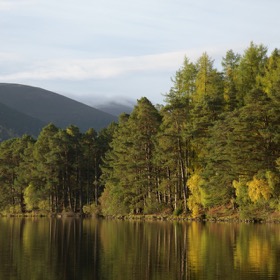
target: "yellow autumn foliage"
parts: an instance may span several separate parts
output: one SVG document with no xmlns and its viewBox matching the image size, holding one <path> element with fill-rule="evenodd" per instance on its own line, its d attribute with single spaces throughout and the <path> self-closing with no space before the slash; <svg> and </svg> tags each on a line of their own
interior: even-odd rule
<svg viewBox="0 0 280 280">
<path fill-rule="evenodd" d="M 191 269 L 197 273 L 198 273 L 204 265 L 204 261 L 206 257 L 207 253 L 207 245 L 209 241 L 208 235 L 205 229 L 201 223 L 193 223 L 188 226 L 188 230 L 187 235 L 189 240 L 190 240 L 187 252 L 187 259 L 189 263 L 189 265 L 193 268 Z"/>
<path fill-rule="evenodd" d="M 193 195 L 200 197 L 198 196 L 200 196 L 199 185 L 200 185 L 202 180 L 199 174 L 196 173 L 192 175 L 188 181 L 187 184 L 189 188 Z"/>
<path fill-rule="evenodd" d="M 188 204 L 187 202 L 188 207 L 192 212 L 192 216 L 195 217 L 199 216 L 199 213 L 201 209 L 203 200 L 203 194 L 200 187 L 203 182 L 203 180 L 199 174 L 195 173 L 196 174 L 193 174 L 187 182 L 188 187 L 191 192 L 191 194 L 188 200 Z"/>
<path fill-rule="evenodd" d="M 255 176 L 254 176 L 252 181 L 248 182 L 247 184 L 248 188 L 248 192 L 250 199 L 254 202 L 258 201 L 261 198 L 263 198 L 268 201 L 272 194 L 272 190 L 267 181 L 263 179 L 259 179 Z"/>
<path fill-rule="evenodd" d="M 244 243 L 244 238 L 243 240 L 239 238 L 236 245 L 234 257 L 234 265 L 237 270 L 240 267 L 244 267 L 248 266 L 254 269 L 258 269 L 263 268 L 267 269 L 269 272 L 273 272 L 277 266 L 277 260 L 273 254 L 271 254 L 271 241 L 260 238 L 260 235 L 251 235 L 249 240 Z"/>
</svg>

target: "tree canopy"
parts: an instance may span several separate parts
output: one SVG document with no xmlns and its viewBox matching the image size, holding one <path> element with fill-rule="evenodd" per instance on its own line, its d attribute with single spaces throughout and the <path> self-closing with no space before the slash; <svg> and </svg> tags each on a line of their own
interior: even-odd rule
<svg viewBox="0 0 280 280">
<path fill-rule="evenodd" d="M 229 50 L 223 58 L 220 70 L 216 69 L 213 61 L 206 52 L 194 63 L 185 57 L 182 65 L 172 79 L 173 85 L 165 96 L 165 105 L 155 106 L 145 97 L 139 99 L 131 114 L 120 114 L 118 124 L 113 124 L 98 133 L 91 129 L 84 133 L 80 132 L 78 127 L 70 126 L 65 129 L 60 129 L 51 124 L 43 128 L 37 140 L 27 136 L 7 140 L 0 143 L 0 206 L 2 213 L 14 213 L 32 211 L 58 212 L 64 209 L 75 212 L 100 208 L 105 215 L 137 213 L 149 214 L 164 213 L 184 214 L 194 217 L 236 214 L 240 217 L 264 217 L 269 213 L 280 212 L 280 53 L 276 48 L 270 55 L 265 46 L 252 43 L 241 55 Z"/>
</svg>

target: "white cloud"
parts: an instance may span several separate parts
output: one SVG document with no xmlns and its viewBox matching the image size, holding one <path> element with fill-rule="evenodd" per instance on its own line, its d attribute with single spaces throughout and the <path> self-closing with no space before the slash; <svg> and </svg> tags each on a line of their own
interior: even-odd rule
<svg viewBox="0 0 280 280">
<path fill-rule="evenodd" d="M 7 52 L 1 52 L 0 50 L 0 61 L 1 63 L 6 62 L 16 62 L 21 60 L 21 59 L 20 55 L 16 54 L 17 53 Z"/>
<path fill-rule="evenodd" d="M 18 72 L 0 76 L 1 80 L 11 81 L 24 80 L 45 80 L 60 79 L 67 80 L 102 79 L 113 78 L 126 73 L 137 71 L 158 71 L 173 68 L 181 61 L 184 54 L 181 52 L 171 53 L 144 56 L 113 58 L 89 59 L 69 59 L 41 62 L 33 65 L 31 70 Z"/>
<path fill-rule="evenodd" d="M 36 3 L 36 1 L 34 0 L 0 0 L 0 11 L 5 11 L 10 10 L 19 9 L 24 5 L 30 5 Z"/>
<path fill-rule="evenodd" d="M 75 80 L 98 79 L 104 79 L 115 78 L 122 75 L 133 72 L 148 72 L 153 71 L 157 72 L 166 71 L 176 71 L 183 63 L 184 55 L 194 61 L 202 54 L 203 50 L 199 49 L 193 49 L 189 50 L 164 53 L 151 55 L 135 56 L 128 56 L 116 58 L 81 59 L 63 59 L 43 61 L 27 67 L 32 70 L 21 71 L 0 76 L 1 81 L 41 80 Z M 216 49 L 212 49 L 209 54 L 215 55 L 220 53 L 225 50 Z M 1 52 L 0 54 L 0 61 L 1 59 Z"/>
</svg>

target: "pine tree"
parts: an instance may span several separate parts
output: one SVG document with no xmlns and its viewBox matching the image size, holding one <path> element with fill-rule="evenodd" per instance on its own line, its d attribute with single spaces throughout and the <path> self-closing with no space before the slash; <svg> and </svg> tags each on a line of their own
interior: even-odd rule
<svg viewBox="0 0 280 280">
<path fill-rule="evenodd" d="M 60 144 L 56 136 L 59 130 L 55 125 L 50 124 L 45 127 L 41 131 L 35 144 L 33 153 L 35 169 L 35 174 L 32 180 L 32 183 L 35 190 L 42 194 L 42 199 L 49 200 L 50 207 L 51 211 L 57 212 L 62 209 L 60 209 L 60 188 L 61 184 L 60 175 L 60 170 L 61 162 L 57 150 Z"/>
<path fill-rule="evenodd" d="M 105 187 L 104 191 L 100 199 L 102 210 L 104 214 L 109 214 L 111 215 L 116 213 L 119 214 L 129 213 L 130 202 L 132 198 L 129 189 L 130 185 L 128 183 L 127 176 L 129 173 L 127 166 L 129 162 L 129 156 L 128 151 L 129 147 L 133 145 L 130 139 L 130 132 L 128 124 L 129 115 L 125 114 L 121 114 L 119 117 L 119 121 L 117 126 L 113 134 L 113 138 L 110 144 L 110 148 L 105 155 L 104 161 L 102 165 L 102 174 L 101 179 Z"/>
<path fill-rule="evenodd" d="M 198 72 L 196 80 L 196 87 L 197 89 L 192 99 L 191 120 L 191 124 L 192 146 L 194 151 L 195 157 L 193 165 L 194 165 L 199 169 L 203 168 L 203 160 L 208 151 L 205 149 L 209 136 L 209 129 L 213 126 L 215 121 L 219 119 L 220 114 L 224 111 L 224 102 L 223 91 L 224 93 L 223 85 L 224 87 L 222 76 L 213 66 L 213 62 L 207 54 L 203 54 L 197 61 L 197 66 Z"/>
<path fill-rule="evenodd" d="M 187 200 L 189 195 L 187 186 L 187 182 L 191 168 L 191 161 L 192 153 L 190 144 L 191 136 L 189 132 L 190 120 L 191 101 L 196 89 L 195 81 L 197 73 L 195 65 L 185 58 L 184 63 L 180 70 L 176 72 L 175 78 L 173 80 L 173 85 L 170 91 L 166 96 L 166 105 L 162 108 L 161 113 L 163 117 L 160 132 L 157 137 L 157 163 L 161 166 L 162 174 L 160 180 L 160 186 L 165 203 L 167 203 L 171 209 L 178 211 L 182 210 L 187 211 Z"/>
<path fill-rule="evenodd" d="M 15 138 L 4 141 L 0 145 L 0 184 L 1 182 L 0 194 L 1 208 L 13 213 L 21 213 L 25 212 L 24 194 L 24 190 L 28 185 L 28 179 L 30 179 L 29 175 L 31 170 L 31 165 L 29 161 L 30 157 L 30 150 L 34 144 L 34 140 L 31 136 L 24 135 L 20 138 Z"/>
<path fill-rule="evenodd" d="M 115 193 L 114 197 L 123 207 L 123 211 L 140 212 L 145 211 L 149 202 L 154 200 L 154 186 L 156 185 L 154 173 L 155 172 L 152 160 L 154 149 L 153 137 L 157 133 L 160 121 L 160 115 L 156 109 L 147 98 L 141 98 L 137 103 L 133 111 L 129 117 L 123 116 L 118 129 L 114 135 L 112 143 L 112 150 L 106 155 L 106 164 L 103 168 L 106 180 L 105 191 L 110 193 L 108 195 Z"/>
<path fill-rule="evenodd" d="M 245 51 L 243 55 L 240 60 L 238 71 L 237 76 L 238 74 L 238 96 L 237 98 L 239 102 L 239 107 L 244 105 L 247 101 L 246 102 L 247 98 L 250 98 L 250 93 L 256 89 L 260 88 L 260 84 L 259 82 L 260 78 L 264 76 L 266 62 L 267 60 L 267 48 L 261 44 L 262 45 L 255 45 L 252 41 L 250 45 Z"/>
<path fill-rule="evenodd" d="M 224 90 L 224 97 L 226 105 L 226 110 L 229 111 L 233 111 L 234 109 L 238 107 L 237 96 L 238 92 L 237 87 L 237 71 L 239 64 L 240 58 L 242 57 L 238 54 L 236 54 L 231 50 L 226 53 L 226 55 L 222 61 L 223 70 Z"/>
</svg>

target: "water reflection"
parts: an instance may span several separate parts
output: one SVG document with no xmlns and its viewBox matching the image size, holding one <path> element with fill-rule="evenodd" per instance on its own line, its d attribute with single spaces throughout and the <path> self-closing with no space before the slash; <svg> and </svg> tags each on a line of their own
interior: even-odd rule
<svg viewBox="0 0 280 280">
<path fill-rule="evenodd" d="M 71 279 L 159 279 L 163 280 L 184 279 L 279 279 L 278 265 L 280 261 L 280 225 L 264 225 L 200 223 L 143 222 L 115 221 L 70 218 L 64 219 L 12 219 L 0 218 L 0 279 L 38 279 L 42 280 Z"/>
</svg>

